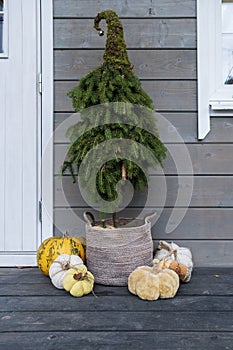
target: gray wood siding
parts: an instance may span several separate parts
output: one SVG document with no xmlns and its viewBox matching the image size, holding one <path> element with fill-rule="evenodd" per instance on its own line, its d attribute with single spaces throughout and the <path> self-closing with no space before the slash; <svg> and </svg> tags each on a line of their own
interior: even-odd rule
<svg viewBox="0 0 233 350">
<path fill-rule="evenodd" d="M 190 80 L 178 80 L 174 81 L 170 80 L 151 80 L 149 81 L 142 81 L 142 86 L 146 92 L 150 94 L 151 98 L 155 101 L 156 110 L 159 112 L 170 111 L 197 111 L 196 90 L 197 90 L 196 81 Z M 78 84 L 77 82 L 63 81 L 55 81 L 54 92 L 55 90 L 55 112 L 65 112 L 67 111 L 72 112 L 73 110 L 71 100 L 67 97 L 66 93 L 71 89 Z"/>
<path fill-rule="evenodd" d="M 196 44 L 196 36 L 195 19 L 190 18 L 186 19 L 140 19 L 123 19 L 122 21 L 125 32 L 125 38 L 128 49 L 137 48 L 151 49 L 156 48 L 195 48 Z M 54 44 L 56 49 L 68 49 L 79 48 L 88 49 L 105 48 L 105 35 L 100 39 L 93 28 L 93 19 L 54 19 L 54 26 L 55 31 L 54 38 Z M 74 33 L 78 33 L 78 35 L 73 35 Z M 103 23 L 103 30 L 105 27 Z"/>
<path fill-rule="evenodd" d="M 74 0 L 54 0 L 54 14 L 55 18 L 63 18 L 67 17 L 72 18 L 84 18 L 88 17 L 93 18 L 99 12 L 106 9 L 111 9 L 115 11 L 123 18 L 125 17 L 130 18 L 140 17 L 153 18 L 160 17 L 164 18 L 175 17 L 180 17 L 181 13 L 185 17 L 194 17 L 196 14 L 196 6 L 195 1 L 191 0 L 151 0 L 145 0 L 141 1 L 133 0 L 122 0 L 118 1 L 108 0 L 78 0 L 80 1 Z"/>
<path fill-rule="evenodd" d="M 118 1 L 102 0 L 54 0 L 54 89 L 55 93 L 54 106 L 54 127 L 59 127 L 59 131 L 55 133 L 54 144 L 54 233 L 67 230 L 72 234 L 84 232 L 84 225 L 81 219 L 83 211 L 89 208 L 81 197 L 78 187 L 72 184 L 71 177 L 67 175 L 61 179 L 59 175 L 60 166 L 65 156 L 68 143 L 62 123 L 74 112 L 70 99 L 66 95 L 69 90 L 78 84 L 78 80 L 90 70 L 101 64 L 106 36 L 99 38 L 93 27 L 93 19 L 98 12 L 110 8 L 118 12 L 123 22 L 130 60 L 134 65 L 135 72 L 141 80 L 143 87 L 153 99 L 157 111 L 163 115 L 173 126 L 167 131 L 172 133 L 175 127 L 187 146 L 193 165 L 193 193 L 189 207 L 181 201 L 179 210 L 187 210 L 186 215 L 178 227 L 170 234 L 166 233 L 166 226 L 176 200 L 178 188 L 178 177 L 175 165 L 169 154 L 164 164 L 168 191 L 164 210 L 160 204 L 161 195 L 160 191 L 161 177 L 153 171 L 151 177 L 153 186 L 146 209 L 149 214 L 154 210 L 161 214 L 153 227 L 152 231 L 155 247 L 159 239 L 172 240 L 191 248 L 196 266 L 233 266 L 232 252 L 233 244 L 233 118 L 211 118 L 211 133 L 201 142 L 197 140 L 197 104 L 196 17 L 196 0 L 122 0 Z M 135 216 L 141 212 L 146 195 L 142 193 L 136 195 L 124 213 L 127 216 Z M 182 187 L 190 186 L 190 174 L 179 174 Z M 170 145 L 176 152 L 179 160 L 179 144 Z"/>
<path fill-rule="evenodd" d="M 143 51 L 133 50 L 128 51 L 129 58 L 134 64 L 134 71 L 141 80 L 146 79 L 152 80 L 159 79 L 177 79 L 181 80 L 196 79 L 196 50 L 148 50 L 146 56 Z M 79 79 L 97 66 L 101 65 L 102 62 L 103 50 L 92 50 L 91 53 L 87 50 L 58 50 L 54 52 L 55 68 L 55 80 L 70 80 Z"/>
</svg>

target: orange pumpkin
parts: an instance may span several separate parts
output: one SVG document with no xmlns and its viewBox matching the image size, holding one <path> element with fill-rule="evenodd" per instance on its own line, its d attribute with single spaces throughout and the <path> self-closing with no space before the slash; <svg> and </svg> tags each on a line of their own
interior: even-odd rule
<svg viewBox="0 0 233 350">
<path fill-rule="evenodd" d="M 69 238 L 67 234 L 62 235 L 64 236 L 54 236 L 46 239 L 42 243 L 38 249 L 37 254 L 37 264 L 39 268 L 45 275 L 49 276 L 49 269 L 52 263 L 59 255 L 63 254 L 74 255 L 78 255 L 84 262 L 85 258 L 85 252 L 84 248 L 82 244 L 78 238 L 74 236 Z"/>
</svg>

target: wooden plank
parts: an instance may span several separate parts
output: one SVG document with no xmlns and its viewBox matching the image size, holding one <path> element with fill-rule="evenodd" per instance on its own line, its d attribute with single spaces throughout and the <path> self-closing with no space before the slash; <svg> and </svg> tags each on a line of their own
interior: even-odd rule
<svg viewBox="0 0 233 350">
<path fill-rule="evenodd" d="M 233 294 L 232 269 L 229 267 L 200 267 L 194 266 L 194 270 L 192 274 L 192 277 L 189 283 L 181 283 L 177 294 L 174 302 L 180 297 L 184 297 L 192 296 L 194 303 L 195 298 L 199 296 L 203 297 L 205 296 L 212 300 L 212 297 L 216 296 L 220 296 L 223 298 L 227 298 L 232 296 Z M 127 296 L 131 295 L 127 289 L 127 287 L 120 287 L 104 286 L 95 284 L 95 291 L 99 297 L 108 295 L 110 296 L 114 296 L 118 295 L 123 296 Z M 164 304 L 165 300 L 157 301 Z M 171 300 L 166 302 L 170 305 Z"/>
<path fill-rule="evenodd" d="M 140 330 L 149 331 L 201 331 L 201 332 L 210 330 L 221 332 L 219 331 L 232 332 L 232 326 L 233 312 L 211 312 L 211 318 L 209 314 L 198 311 L 191 312 L 187 311 L 185 314 L 185 323 L 178 310 L 170 313 L 170 317 L 167 317 L 167 310 L 162 311 L 158 314 L 152 311 L 136 311 L 132 312 L 122 311 L 117 311 L 113 312 L 105 311 L 99 312 L 98 315 L 90 311 L 69 312 L 65 314 L 63 311 L 51 312 L 42 312 L 4 313 L 0 312 L 0 323 L 2 332 L 8 332 L 14 329 L 14 331 L 75 331 L 99 331 L 103 330 L 112 331 L 136 331 Z"/>
<path fill-rule="evenodd" d="M 10 283 L 5 285 L 6 286 L 1 286 L 0 291 L 0 295 L 3 296 L 22 296 L 26 297 L 31 296 L 52 296 L 56 295 L 59 296 L 64 295 L 62 296 L 67 296 L 67 292 L 63 290 L 59 290 L 54 287 L 50 282 L 48 278 L 47 283 L 41 283 L 39 280 L 38 282 L 34 280 L 34 281 L 30 283 L 20 284 L 22 283 L 14 284 Z"/>
<path fill-rule="evenodd" d="M 230 191 L 233 186 L 233 176 L 196 176 L 193 178 L 194 182 L 190 207 L 233 207 L 233 193 Z M 167 189 L 164 188 L 164 176 L 151 176 L 151 189 L 147 196 L 146 191 L 140 192 L 135 192 L 134 198 L 130 204 L 131 207 L 136 206 L 141 207 L 145 205 L 145 201 L 147 200 L 147 207 L 162 207 L 164 195 L 166 198 L 166 206 L 173 206 L 177 197 L 178 190 L 186 188 L 187 194 L 183 193 L 183 198 L 179 204 L 180 207 L 186 206 L 188 198 L 188 194 L 191 184 L 189 176 L 180 176 L 180 186 L 178 183 L 178 178 L 175 176 L 166 176 Z M 64 176 L 63 178 L 55 177 L 54 185 L 55 207 L 68 207 L 70 206 L 83 207 L 87 206 L 79 191 L 78 184 L 73 184 L 72 180 L 70 176 Z"/>
<path fill-rule="evenodd" d="M 33 277 L 36 276 L 36 278 L 40 275 L 47 279 L 47 277 L 43 275 L 37 267 L 32 267 L 28 266 L 23 268 L 15 267 L 0 267 L 0 276 L 3 277 L 10 275 L 18 276 L 22 276 L 30 274 L 31 278 L 35 278 Z"/>
<path fill-rule="evenodd" d="M 163 113 L 162 115 L 168 122 L 168 128 L 166 131 L 167 135 L 171 135 L 172 142 L 175 143 L 173 135 L 178 132 L 180 136 L 186 143 L 191 142 L 196 142 L 197 140 L 196 128 L 197 122 L 197 117 L 196 113 L 185 113 L 179 112 L 181 113 Z M 68 125 L 65 123 L 72 114 L 70 113 L 54 113 L 54 143 L 65 143 L 69 142 L 69 139 L 65 137 L 65 135 Z M 231 131 L 229 127 L 226 134 L 226 141 L 230 142 L 233 138 L 233 126 Z M 218 131 L 218 126 L 220 130 L 225 126 L 220 122 L 214 124 L 212 135 Z M 73 125 L 72 119 L 70 118 L 69 126 Z M 219 139 L 222 134 L 220 133 Z"/>
<path fill-rule="evenodd" d="M 199 145 L 192 145 L 188 146 L 188 148 L 192 161 L 193 166 L 193 170 L 195 174 L 229 174 L 229 175 L 233 173 L 233 165 L 232 158 L 233 144 L 225 145 L 227 144 L 216 144 L 218 145 L 212 144 L 211 145 L 205 144 Z"/>
<path fill-rule="evenodd" d="M 233 208 L 187 208 L 187 210 L 184 218 L 177 228 L 170 234 L 165 233 L 166 226 L 172 211 L 172 209 L 150 208 L 144 212 L 149 214 L 153 211 L 158 212 L 158 219 L 152 228 L 152 235 L 154 239 L 170 240 L 201 239 L 215 239 L 217 240 L 232 239 L 233 213 Z M 82 208 L 55 208 L 54 212 L 55 234 L 67 231 L 72 235 L 79 233 L 85 235 L 85 226 L 83 220 L 83 212 L 86 210 L 90 210 L 94 213 L 97 220 L 100 215 L 91 208 L 84 207 Z M 142 217 L 141 211 L 142 213 L 143 208 L 128 208 L 118 215 L 121 217 Z M 184 209 L 176 209 L 182 212 Z"/>
<path fill-rule="evenodd" d="M 196 19 L 154 19 L 123 19 L 122 22 L 124 29 L 126 43 L 128 48 L 192 48 L 196 48 Z M 99 37 L 95 29 L 93 29 L 93 20 L 85 19 L 54 19 L 54 48 L 57 49 L 76 49 L 80 48 L 84 49 L 91 48 L 91 49 L 104 48 L 105 44 L 106 36 Z M 101 24 L 102 28 L 106 31 L 105 23 Z"/>
<path fill-rule="evenodd" d="M 196 50 L 149 50 L 147 51 L 131 50 L 128 52 L 130 60 L 134 66 L 135 74 L 141 79 L 196 79 Z M 103 60 L 103 50 L 93 50 L 91 54 L 86 50 L 72 50 L 66 51 L 59 50 L 54 52 L 55 80 L 74 80 L 79 79 L 93 69 L 102 64 Z"/>
<path fill-rule="evenodd" d="M 172 144 L 167 144 L 168 152 L 167 156 L 164 162 L 164 166 L 163 170 L 166 175 L 177 174 L 177 164 L 181 164 L 184 157 L 184 153 L 183 150 L 186 149 L 191 158 L 193 168 L 191 169 L 195 175 L 231 175 L 233 172 L 233 165 L 232 158 L 233 148 L 233 144 L 202 144 L 197 143 L 195 144 L 180 145 Z M 59 174 L 60 172 L 61 165 L 65 159 L 68 146 L 68 144 L 56 144 L 54 147 L 54 174 Z M 190 174 L 190 169 L 185 169 L 185 166 L 183 166 L 183 173 L 178 175 Z M 160 170 L 154 171 L 156 170 L 151 169 L 149 174 L 158 174 Z M 169 150 L 172 150 L 176 157 L 177 158 L 172 158 L 169 152 Z"/>
<path fill-rule="evenodd" d="M 178 132 L 182 139 L 187 143 L 192 143 L 197 141 L 197 114 L 192 112 L 188 113 L 181 112 L 179 113 L 174 113 L 171 112 L 167 113 L 162 113 L 162 116 L 166 118 L 170 124 L 168 134 L 170 133 L 172 139 L 172 134 Z M 198 142 L 199 144 L 210 143 L 232 143 L 233 137 L 233 123 L 232 118 L 226 118 L 223 117 L 219 118 L 211 118 L 211 131 L 207 136 L 202 142 Z M 55 113 L 54 118 L 54 127 L 57 129 L 54 135 L 55 139 L 55 143 L 65 143 L 69 141 L 65 136 L 66 127 L 63 127 L 62 123 L 71 116 L 71 113 Z"/>
<path fill-rule="evenodd" d="M 138 1 L 130 0 L 118 1 L 104 0 L 100 1 L 92 0 L 81 1 L 73 0 L 66 0 L 65 4 L 63 0 L 54 0 L 54 17 L 62 17 L 95 17 L 97 13 L 107 9 L 111 9 L 116 12 L 117 12 L 120 17 L 179 17 L 191 17 L 196 16 L 195 1 L 191 0 L 183 0 L 182 3 L 178 0 L 158 0 L 154 1 L 148 0 Z"/>
<path fill-rule="evenodd" d="M 21 282 L 22 286 L 25 283 L 23 279 L 27 279 L 27 284 L 33 284 L 37 283 L 41 285 L 42 281 L 45 286 L 47 284 L 50 289 L 51 285 L 49 281 L 49 277 L 43 274 L 38 267 L 24 266 L 20 268 L 16 267 L 0 267 L 0 274 L 1 282 L 0 286 L 2 289 L 5 278 L 11 277 L 10 284 L 14 284 L 15 278 L 18 276 L 22 276 L 16 284 L 18 284 Z M 213 280 L 213 275 L 214 277 L 216 273 L 215 267 L 202 267 L 198 266 L 200 267 L 195 267 L 192 279 L 192 281 L 194 277 L 195 281 L 192 284 L 196 284 L 203 279 L 203 283 L 206 278 Z M 218 272 L 225 281 L 230 281 L 233 274 L 232 268 L 228 267 L 218 267 Z M 183 283 L 180 285 L 190 286 L 191 282 L 187 284 Z M 183 288 L 180 287 L 179 292 L 180 293 L 181 289 L 183 293 Z M 27 276 L 30 276 L 31 280 L 29 281 Z M 105 290 L 106 286 L 100 286 Z M 16 296 L 18 291 L 14 290 Z M 184 287 L 186 291 L 188 287 Z M 120 294 L 116 294 L 112 293 L 115 295 L 122 295 Z M 117 289 L 118 287 L 112 287 Z M 120 288 L 120 289 L 125 287 L 119 287 Z"/>
<path fill-rule="evenodd" d="M 54 312 L 59 311 L 67 312 L 68 311 L 78 311 L 76 312 L 92 310 L 100 311 L 143 311 L 148 310 L 157 312 L 167 310 L 167 312 L 180 310 L 178 311 L 203 311 L 207 312 L 218 311 L 232 311 L 233 307 L 233 298 L 228 298 L 224 296 L 186 296 L 184 301 L 184 297 L 178 295 L 173 299 L 158 300 L 155 304 L 130 295 L 122 296 L 100 296 L 95 298 L 90 294 L 78 300 L 74 298 L 70 298 L 67 294 L 60 296 L 54 296 L 51 298 L 44 296 L 14 297 L 15 296 L 4 297 L 0 297 L 0 312 L 6 312 L 37 311 L 43 312 L 50 311 Z"/>
<path fill-rule="evenodd" d="M 170 331 L 168 336 L 168 332 L 159 332 L 155 331 L 151 332 L 140 331 L 132 332 L 122 332 L 114 331 L 110 332 L 106 331 L 96 332 L 91 331 L 87 332 L 74 332 L 70 331 L 62 332 L 23 332 L 19 333 L 18 332 L 1 333 L 0 344 L 3 349 L 14 350 L 20 347 L 21 349 L 30 350 L 33 343 L 33 350 L 49 349 L 56 348 L 56 350 L 63 350 L 69 345 L 70 349 L 74 349 L 77 343 L 77 338 L 79 347 L 86 350 L 93 350 L 93 348 L 104 350 L 117 350 L 120 348 L 130 350 L 140 349 L 151 350 L 152 346 L 161 350 L 166 350 L 172 348 L 175 344 L 179 344 L 179 350 L 208 349 L 208 350 L 225 349 L 231 349 L 233 338 L 232 333 L 216 332 L 192 332 L 176 332 Z"/>
<path fill-rule="evenodd" d="M 27 284 L 42 283 L 40 284 L 45 285 L 49 284 L 50 286 L 50 278 L 47 276 L 46 276 L 40 271 L 39 270 L 37 274 L 32 274 L 32 273 L 30 270 L 28 274 L 19 274 L 12 272 L 6 275 L 1 275 L 0 273 L 0 280 L 2 283 L 11 284 L 11 285 L 16 284 L 23 284 L 23 283 Z M 37 269 L 35 266 L 34 269 Z M 1 300 L 0 303 L 1 305 Z"/>
<path fill-rule="evenodd" d="M 187 145 L 187 149 L 191 158 L 193 167 L 193 173 L 197 175 L 203 175 L 201 174 L 210 175 L 227 175 L 227 174 L 231 175 L 233 172 L 233 164 L 232 160 L 233 144 L 191 144 Z M 177 158 L 173 159 L 168 155 L 164 163 L 164 173 L 169 174 L 175 173 L 176 164 L 179 160 L 179 154 L 182 158 L 183 156 L 182 152 L 178 152 L 181 146 L 172 145 L 166 146 L 172 149 L 177 156 Z M 172 159 L 174 163 L 172 167 Z M 180 159 L 181 163 L 183 159 Z"/>
<path fill-rule="evenodd" d="M 168 136 L 167 137 L 169 140 L 169 134 L 172 141 L 172 143 L 176 143 L 175 138 L 174 140 L 173 135 L 177 135 L 178 134 L 185 143 L 194 142 L 198 141 L 197 140 L 197 115 L 196 113 L 188 112 L 190 113 L 180 112 L 176 113 L 170 112 L 166 113 L 162 112 L 163 113 L 159 113 L 166 119 L 168 123 L 168 130 L 165 130 Z"/>
<path fill-rule="evenodd" d="M 166 240 L 195 239 L 208 239 L 212 240 L 217 239 L 217 240 L 232 239 L 233 211 L 233 209 L 226 209 L 220 208 L 216 209 L 208 208 L 189 208 L 186 213 L 184 218 L 177 228 L 168 235 L 165 231 L 172 209 L 164 209 L 159 219 L 153 227 L 152 232 L 154 239 L 155 239 L 159 236 L 160 239 Z M 184 209 L 180 209 L 181 212 Z"/>
<path fill-rule="evenodd" d="M 228 297 L 233 295 L 232 268 L 228 267 L 228 268 L 219 266 L 203 267 L 199 267 L 195 266 L 191 281 L 187 284 L 181 284 L 176 298 L 184 296 L 207 296 L 210 298 L 217 296 Z M 1 274 L 0 295 L 2 297 L 26 297 L 37 296 L 35 297 L 50 296 L 67 297 L 67 291 L 56 289 L 51 283 L 48 277 L 43 276 L 47 279 L 43 283 L 39 277 L 41 273 L 39 270 L 34 268 L 31 272 L 31 282 L 23 282 L 25 281 L 14 282 L 17 275 L 15 273 L 17 269 L 9 269 L 12 279 L 6 283 L 7 273 L 3 277 Z M 98 297 L 114 296 L 112 297 L 121 296 L 132 296 L 126 287 L 106 286 L 95 284 L 94 290 Z M 92 295 L 84 297 L 94 298 Z M 187 242 L 183 245 L 187 246 Z"/>
<path fill-rule="evenodd" d="M 172 134 L 173 131 L 172 126 L 176 129 L 185 142 L 197 142 L 197 115 L 194 113 L 184 113 L 161 113 L 172 125 L 170 130 Z M 220 117 L 218 118 L 211 118 L 211 129 L 206 138 L 198 143 L 232 143 L 233 137 L 233 123 L 232 118 Z"/>
<path fill-rule="evenodd" d="M 67 292 L 64 290 L 59 290 L 54 287 L 50 282 L 48 277 L 48 279 L 47 283 L 36 282 L 21 284 L 22 283 L 14 284 L 10 283 L 5 285 L 1 287 L 0 294 L 2 296 L 18 296 L 23 297 L 34 296 L 38 297 L 39 296 L 67 296 Z M 9 290 L 13 287 L 15 287 L 11 290 Z"/>
<path fill-rule="evenodd" d="M 186 111 L 196 111 L 197 107 L 196 100 L 196 81 L 142 81 L 142 86 L 149 95 L 150 95 L 154 102 L 156 110 L 159 112 L 168 111 Z M 55 90 L 54 92 L 55 100 L 55 104 L 54 108 L 55 112 L 72 112 L 73 109 L 70 98 L 67 97 L 67 92 L 79 84 L 77 82 L 57 81 L 54 85 Z"/>
<path fill-rule="evenodd" d="M 206 142 L 232 142 L 233 138 L 233 124 L 232 117 L 228 118 L 220 117 L 222 118 L 211 118 L 211 129 L 209 133 L 203 141 Z"/>
</svg>

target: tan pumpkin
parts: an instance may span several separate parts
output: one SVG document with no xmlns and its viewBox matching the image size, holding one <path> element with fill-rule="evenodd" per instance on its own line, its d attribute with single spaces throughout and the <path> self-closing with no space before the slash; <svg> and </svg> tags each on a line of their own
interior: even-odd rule
<svg viewBox="0 0 233 350">
<path fill-rule="evenodd" d="M 69 291 L 72 296 L 79 297 L 88 294 L 93 291 L 94 281 L 94 276 L 87 269 L 85 265 L 76 268 L 72 268 L 67 271 L 65 276 L 63 280 L 63 286 L 66 291 Z"/>
<path fill-rule="evenodd" d="M 81 266 L 79 265 L 83 265 L 83 261 L 82 260 L 79 256 L 75 255 L 61 254 L 53 261 L 49 269 L 49 275 L 51 279 L 52 284 L 57 288 L 59 289 L 63 289 L 63 285 L 62 283 L 66 273 L 70 268 L 75 268 Z"/>
<path fill-rule="evenodd" d="M 156 300 L 159 298 L 173 298 L 176 294 L 179 287 L 179 278 L 176 272 L 169 269 L 159 269 L 156 264 L 153 267 L 143 266 L 136 268 L 130 275 L 128 279 L 128 288 L 131 293 L 136 295 L 142 299 L 147 300 Z"/>
<path fill-rule="evenodd" d="M 74 236 L 70 238 L 66 233 L 62 236 L 54 236 L 44 240 L 38 249 L 37 254 L 37 264 L 39 268 L 45 275 L 49 276 L 49 269 L 52 263 L 59 255 L 63 254 L 74 255 L 78 255 L 85 262 L 85 252 L 83 246 L 78 238 Z"/>
</svg>

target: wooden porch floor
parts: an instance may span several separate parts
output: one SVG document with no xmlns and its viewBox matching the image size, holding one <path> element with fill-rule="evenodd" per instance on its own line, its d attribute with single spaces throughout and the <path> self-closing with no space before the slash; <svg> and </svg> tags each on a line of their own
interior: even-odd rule
<svg viewBox="0 0 233 350">
<path fill-rule="evenodd" d="M 194 271 L 190 284 L 182 284 L 175 299 L 160 300 L 151 302 L 143 301 L 129 293 L 126 287 L 110 287 L 95 285 L 96 298 L 91 294 L 82 298 L 75 298 L 63 290 L 58 290 L 51 285 L 49 278 L 45 277 L 37 268 L 18 269 L 14 268 L 0 268 L 0 350 L 52 349 L 87 350 L 91 349 L 128 350 L 172 350 L 212 350 L 233 349 L 233 268 L 199 268 Z"/>
</svg>

